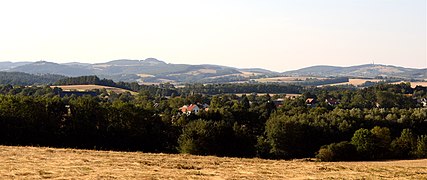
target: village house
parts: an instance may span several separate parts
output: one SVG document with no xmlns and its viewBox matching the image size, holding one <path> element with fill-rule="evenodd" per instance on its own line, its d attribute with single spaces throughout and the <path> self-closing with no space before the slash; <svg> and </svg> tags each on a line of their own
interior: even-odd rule
<svg viewBox="0 0 427 180">
<path fill-rule="evenodd" d="M 423 106 L 421 107 L 427 107 L 427 98 L 423 98 L 417 101 Z"/>
<path fill-rule="evenodd" d="M 329 105 L 334 106 L 339 104 L 339 103 L 336 99 L 332 98 L 328 98 L 324 101 Z"/>
<path fill-rule="evenodd" d="M 307 106 L 309 106 L 313 107 L 315 105 L 316 101 L 314 98 L 307 98 L 306 101 L 305 100 Z"/>
<path fill-rule="evenodd" d="M 277 108 L 283 106 L 284 99 L 282 98 L 278 98 L 280 99 L 273 100 L 273 102 Z"/>
<path fill-rule="evenodd" d="M 192 104 L 188 105 L 185 105 L 178 109 L 183 113 L 189 115 L 193 113 L 196 114 L 198 114 L 201 110 L 208 111 L 209 109 L 209 105 L 205 104 Z"/>
</svg>

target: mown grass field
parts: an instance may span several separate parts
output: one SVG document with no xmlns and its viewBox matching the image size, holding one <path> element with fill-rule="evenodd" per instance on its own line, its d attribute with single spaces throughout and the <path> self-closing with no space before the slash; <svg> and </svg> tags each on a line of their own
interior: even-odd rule
<svg viewBox="0 0 427 180">
<path fill-rule="evenodd" d="M 294 161 L 232 158 L 226 158 L 207 156 L 156 154 L 133 152 L 123 152 L 101 151 L 66 149 L 27 147 L 20 147 L 0 146 L 0 179 L 42 179 L 46 178 L 53 179 L 427 179 L 427 159 L 419 160 L 388 161 L 382 162 L 310 162 L 302 160 L 292 160 Z"/>
</svg>

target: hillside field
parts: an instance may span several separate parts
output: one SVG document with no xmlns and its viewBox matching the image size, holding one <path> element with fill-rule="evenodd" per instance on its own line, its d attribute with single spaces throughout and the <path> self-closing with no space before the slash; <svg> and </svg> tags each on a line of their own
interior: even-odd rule
<svg viewBox="0 0 427 180">
<path fill-rule="evenodd" d="M 132 94 L 136 94 L 136 92 L 130 91 L 128 90 L 115 87 L 104 86 L 100 85 L 63 85 L 59 86 L 51 86 L 52 88 L 56 87 L 60 88 L 65 91 L 75 91 L 73 90 L 80 91 L 88 91 L 96 89 L 106 89 L 107 91 L 111 91 L 117 93 L 129 92 Z"/>
<path fill-rule="evenodd" d="M 349 79 L 349 82 L 338 83 L 322 85 L 318 87 L 328 86 L 332 86 L 345 85 L 349 85 L 358 86 L 362 85 L 368 81 L 377 83 L 378 82 L 383 81 L 380 79 Z"/>
<path fill-rule="evenodd" d="M 427 82 L 409 82 L 411 83 L 411 87 L 414 88 L 417 86 L 420 86 L 427 87 Z M 391 84 L 398 84 L 403 83 L 405 82 L 398 82 L 394 83 Z"/>
<path fill-rule="evenodd" d="M 0 179 L 40 179 L 44 178 L 63 179 L 427 179 L 427 159 L 377 162 L 315 162 L 304 160 L 273 160 L 234 158 L 227 158 L 208 156 L 198 156 L 178 154 L 156 154 L 136 152 L 124 152 L 102 151 L 67 149 L 31 147 L 22 147 L 0 146 Z"/>
</svg>

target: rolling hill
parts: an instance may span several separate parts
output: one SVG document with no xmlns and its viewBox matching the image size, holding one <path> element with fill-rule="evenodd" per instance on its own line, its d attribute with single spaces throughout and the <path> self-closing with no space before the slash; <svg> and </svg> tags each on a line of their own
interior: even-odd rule
<svg viewBox="0 0 427 180">
<path fill-rule="evenodd" d="M 314 66 L 281 73 L 259 68 L 250 68 L 242 69 L 231 67 L 217 65 L 203 64 L 199 65 L 179 64 L 168 63 L 154 58 L 148 58 L 144 60 L 135 60 L 123 59 L 115 60 L 103 63 L 97 63 L 93 64 L 76 62 L 60 64 L 46 61 L 14 63 L 8 62 L 0 62 L 0 71 L 19 72 L 23 72 L 33 74 L 56 74 L 74 77 L 78 76 L 95 75 L 101 78 L 111 79 L 115 81 L 135 82 L 144 83 L 163 83 L 167 82 L 176 83 L 218 83 L 241 82 L 248 82 L 259 79 L 284 76 L 301 77 L 343 77 L 374 78 L 379 76 L 386 77 L 394 77 L 408 80 L 412 79 L 421 80 L 427 79 L 427 68 L 423 69 L 407 68 L 388 65 L 377 65 L 369 64 L 345 67 L 333 66 Z"/>
<path fill-rule="evenodd" d="M 282 75 L 291 76 L 315 76 L 319 77 L 338 76 L 354 77 L 373 78 L 378 76 L 389 77 L 393 77 L 411 79 L 427 79 L 427 68 L 423 69 L 406 68 L 402 67 L 388 65 L 372 64 L 366 64 L 364 65 L 352 66 L 348 67 L 328 66 L 315 66 L 304 68 L 297 70 L 284 72 Z"/>
<path fill-rule="evenodd" d="M 73 65 L 67 65 L 55 63 L 44 61 L 38 61 L 38 62 L 27 64 L 9 69 L 9 71 L 22 72 L 33 74 L 57 74 L 67 76 L 78 76 L 89 75 L 93 73 L 90 69 Z"/>
<path fill-rule="evenodd" d="M 274 72 L 262 69 L 252 69 L 240 70 L 236 68 L 216 65 L 210 65 L 206 64 L 202 65 L 174 64 L 161 61 L 154 58 L 148 58 L 144 60 L 129 60 L 127 59 L 115 60 L 104 63 L 89 64 L 76 62 L 60 64 L 51 62 L 41 61 L 31 63 L 27 63 L 20 66 L 9 66 L 5 64 L 3 69 L 12 72 L 22 72 L 34 74 L 56 74 L 73 77 L 77 76 L 94 75 L 104 78 L 113 79 L 114 81 L 141 82 L 150 82 L 154 83 L 169 82 L 179 82 L 183 83 L 190 82 L 198 82 L 202 83 L 213 82 L 228 82 L 240 80 L 249 80 L 250 76 L 254 75 L 275 74 L 280 74 Z"/>
</svg>

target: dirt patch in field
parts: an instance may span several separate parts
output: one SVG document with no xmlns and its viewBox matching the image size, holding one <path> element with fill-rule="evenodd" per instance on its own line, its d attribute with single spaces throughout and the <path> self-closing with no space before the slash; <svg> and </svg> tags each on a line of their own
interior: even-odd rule
<svg viewBox="0 0 427 180">
<path fill-rule="evenodd" d="M 86 150 L 22 147 L 0 146 L 0 179 L 41 179 L 45 178 L 56 179 L 427 179 L 427 159 L 419 160 L 392 161 L 380 162 L 336 162 L 332 163 L 312 162 L 301 160 L 288 161 L 282 160 L 273 160 L 234 158 L 225 158 L 209 156 L 176 155 L 129 152 L 96 151 Z"/>
</svg>

